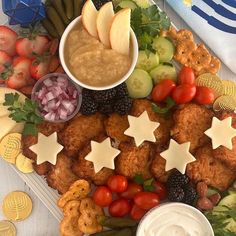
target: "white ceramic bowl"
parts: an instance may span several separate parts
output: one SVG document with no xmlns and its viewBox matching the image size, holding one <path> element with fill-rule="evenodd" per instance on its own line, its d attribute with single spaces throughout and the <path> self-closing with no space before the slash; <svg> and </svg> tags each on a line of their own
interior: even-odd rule
<svg viewBox="0 0 236 236">
<path fill-rule="evenodd" d="M 82 17 L 80 15 L 79 17 L 73 20 L 68 26 L 61 37 L 59 49 L 59 53 L 61 64 L 63 68 L 67 74 L 74 82 L 83 87 L 88 89 L 97 90 L 104 90 L 113 88 L 119 85 L 128 79 L 131 74 L 133 71 L 136 65 L 138 57 L 138 44 L 136 36 L 133 30 L 131 30 L 131 45 L 133 46 L 132 53 L 131 58 L 132 56 L 132 63 L 128 72 L 119 80 L 114 83 L 107 86 L 103 86 L 99 87 L 95 86 L 91 86 L 84 83 L 77 79 L 70 71 L 65 61 L 65 53 L 64 55 L 65 44 L 67 37 L 69 33 L 78 23 L 82 21 Z"/>
<path fill-rule="evenodd" d="M 186 234 L 185 229 L 190 230 L 188 231 L 194 230 L 194 226 L 201 230 L 201 234 L 198 236 L 214 236 L 214 232 L 210 223 L 204 215 L 197 209 L 193 207 L 186 204 L 180 203 L 165 203 L 154 208 L 147 213 L 140 222 L 137 231 L 136 236 L 156 235 L 157 236 L 173 236 L 196 235 L 194 234 Z M 153 230 L 150 235 L 151 229 Z"/>
</svg>

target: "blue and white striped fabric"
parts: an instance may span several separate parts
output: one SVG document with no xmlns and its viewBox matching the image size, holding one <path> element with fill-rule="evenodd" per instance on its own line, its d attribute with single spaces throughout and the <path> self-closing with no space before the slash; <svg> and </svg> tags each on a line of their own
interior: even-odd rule
<svg viewBox="0 0 236 236">
<path fill-rule="evenodd" d="M 236 0 L 173 0 L 166 0 L 169 4 L 206 43 L 229 68 L 236 74 Z M 191 3 L 188 5 L 185 3 L 187 2 Z"/>
</svg>

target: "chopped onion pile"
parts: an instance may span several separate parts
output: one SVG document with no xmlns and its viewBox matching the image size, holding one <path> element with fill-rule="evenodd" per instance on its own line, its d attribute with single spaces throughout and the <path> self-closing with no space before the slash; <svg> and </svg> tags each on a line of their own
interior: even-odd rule
<svg viewBox="0 0 236 236">
<path fill-rule="evenodd" d="M 40 90 L 35 93 L 35 100 L 39 103 L 41 115 L 48 121 L 54 121 L 67 120 L 69 116 L 71 116 L 76 109 L 78 102 L 78 98 L 79 94 L 77 89 L 68 79 L 61 77 L 54 77 L 43 80 L 43 84 Z"/>
</svg>

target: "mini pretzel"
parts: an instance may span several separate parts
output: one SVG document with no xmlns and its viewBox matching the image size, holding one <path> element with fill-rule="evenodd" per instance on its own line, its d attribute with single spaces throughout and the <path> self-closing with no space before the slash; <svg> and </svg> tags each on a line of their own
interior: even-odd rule
<svg viewBox="0 0 236 236">
<path fill-rule="evenodd" d="M 61 208 L 63 208 L 67 203 L 68 202 L 72 200 L 80 200 L 86 197 L 91 192 L 91 188 L 89 182 L 85 180 L 78 180 L 72 184 L 67 192 L 63 194 L 59 200 L 58 201 L 58 206 Z"/>
<path fill-rule="evenodd" d="M 79 229 L 78 220 L 80 216 L 80 201 L 73 200 L 73 201 L 68 202 L 65 206 L 63 210 L 64 214 L 64 217 L 60 224 L 60 232 L 62 236 L 82 236 L 83 234 Z"/>
</svg>

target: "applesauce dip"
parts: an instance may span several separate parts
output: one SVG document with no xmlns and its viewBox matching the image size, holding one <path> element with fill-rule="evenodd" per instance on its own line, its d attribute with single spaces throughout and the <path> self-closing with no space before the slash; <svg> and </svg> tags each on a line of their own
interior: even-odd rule
<svg viewBox="0 0 236 236">
<path fill-rule="evenodd" d="M 69 34 L 66 41 L 65 46 L 65 57 L 67 65 L 74 76 L 80 81 L 90 86 L 108 86 L 113 83 L 121 79 L 128 71 L 131 65 L 132 60 L 129 56 L 121 54 L 111 49 L 106 48 L 100 41 L 88 34 L 80 22 Z"/>
</svg>

